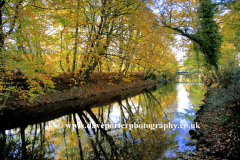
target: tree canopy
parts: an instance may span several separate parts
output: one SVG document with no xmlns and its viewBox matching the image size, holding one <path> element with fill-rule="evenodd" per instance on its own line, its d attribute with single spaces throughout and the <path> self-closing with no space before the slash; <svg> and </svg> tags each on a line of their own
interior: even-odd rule
<svg viewBox="0 0 240 160">
<path fill-rule="evenodd" d="M 169 37 L 169 31 L 159 26 L 156 15 L 152 11 L 145 2 L 138 0 L 116 0 L 112 1 L 106 0 L 81 0 L 47 1 L 15 0 L 2 0 L 0 4 L 1 11 L 0 16 L 0 50 L 0 57 L 2 72 L 6 75 L 13 71 L 21 72 L 23 76 L 27 79 L 31 93 L 43 93 L 42 87 L 38 85 L 43 82 L 45 89 L 53 89 L 54 87 L 51 77 L 72 72 L 71 76 L 78 84 L 82 81 L 87 81 L 92 72 L 97 70 L 101 71 L 116 72 L 120 75 L 127 75 L 132 71 L 140 71 L 144 73 L 144 77 L 147 78 L 154 72 L 166 72 L 166 64 L 172 67 L 171 72 L 175 72 L 176 68 L 175 57 L 171 50 L 170 46 L 172 41 Z"/>
</svg>

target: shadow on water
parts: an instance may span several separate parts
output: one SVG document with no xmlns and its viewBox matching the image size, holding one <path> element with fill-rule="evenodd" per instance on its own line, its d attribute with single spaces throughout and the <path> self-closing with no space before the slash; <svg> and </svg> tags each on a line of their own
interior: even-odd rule
<svg viewBox="0 0 240 160">
<path fill-rule="evenodd" d="M 24 127 L 2 131 L 0 134 L 0 159 L 168 159 L 175 158 L 181 152 L 190 149 L 186 144 L 190 137 L 186 133 L 190 129 L 168 128 L 163 125 L 177 124 L 178 125 L 192 123 L 192 117 L 194 117 L 195 110 L 193 103 L 198 103 L 200 95 L 195 95 L 200 86 L 192 87 L 174 83 L 171 83 L 163 86 L 156 86 L 154 91 L 146 91 L 136 96 L 123 99 L 117 99 L 117 102 L 100 107 L 92 108 L 76 109 L 74 113 L 63 116 L 54 120 L 24 126 Z"/>
</svg>

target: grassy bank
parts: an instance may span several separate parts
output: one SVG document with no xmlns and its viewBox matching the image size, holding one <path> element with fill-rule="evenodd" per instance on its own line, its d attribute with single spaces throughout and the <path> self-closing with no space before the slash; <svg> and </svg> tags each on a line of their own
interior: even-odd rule
<svg viewBox="0 0 240 160">
<path fill-rule="evenodd" d="M 205 96 L 204 104 L 200 107 L 200 109 L 197 113 L 197 118 L 194 120 L 200 124 L 200 129 L 197 129 L 195 135 L 198 139 L 197 144 L 197 152 L 194 158 L 197 159 L 239 159 L 240 157 L 240 102 L 240 70 L 232 74 L 225 83 L 225 84 L 221 86 L 217 85 L 212 85 L 208 90 Z"/>
</svg>

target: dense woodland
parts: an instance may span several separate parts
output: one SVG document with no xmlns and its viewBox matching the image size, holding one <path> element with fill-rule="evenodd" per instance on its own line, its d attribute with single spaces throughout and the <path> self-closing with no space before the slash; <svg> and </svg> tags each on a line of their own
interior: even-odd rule
<svg viewBox="0 0 240 160">
<path fill-rule="evenodd" d="M 142 79 L 147 79 L 159 74 L 166 78 L 175 75 L 178 65 L 173 48 L 177 46 L 183 48 L 187 51 L 184 67 L 193 71 L 202 71 L 209 82 L 209 76 L 212 83 L 220 83 L 224 81 L 225 76 L 239 65 L 239 37 L 240 31 L 239 12 L 240 2 L 228 0 L 217 1 L 211 0 L 148 0 L 144 1 L 140 0 L 54 0 L 47 1 L 32 0 L 0 0 L 0 53 L 1 75 L 1 99 L 4 105 L 8 97 L 14 96 L 23 99 L 33 99 L 40 94 L 45 94 L 59 89 L 59 85 L 66 83 L 69 87 L 77 87 L 83 83 L 98 83 L 96 77 L 107 76 L 108 82 L 131 81 L 130 75 L 140 71 Z M 176 39 L 177 34 L 182 36 L 181 44 Z M 223 78 L 224 71 L 229 71 Z"/>
</svg>

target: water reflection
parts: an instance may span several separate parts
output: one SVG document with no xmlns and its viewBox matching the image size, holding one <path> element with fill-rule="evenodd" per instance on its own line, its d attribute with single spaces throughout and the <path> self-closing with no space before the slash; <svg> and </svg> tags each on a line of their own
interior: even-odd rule
<svg viewBox="0 0 240 160">
<path fill-rule="evenodd" d="M 171 130 L 171 135 L 176 135 L 176 137 L 172 137 L 172 139 L 171 140 L 175 143 L 171 147 L 170 146 L 164 156 L 169 158 L 172 157 L 180 156 L 183 151 L 186 155 L 186 153 L 190 153 L 194 152 L 195 148 L 195 146 L 187 145 L 191 140 L 191 139 L 188 133 L 191 128 L 182 128 L 181 126 L 195 127 L 196 125 L 194 126 L 193 121 L 195 117 L 195 112 L 197 111 L 198 107 L 202 102 L 203 95 L 205 91 L 205 88 L 203 84 L 195 83 L 180 83 L 176 85 L 177 91 L 177 105 L 176 103 L 177 108 L 167 113 L 172 123 L 177 125 L 176 130 Z"/>
<path fill-rule="evenodd" d="M 123 100 L 119 98 L 116 102 L 103 107 L 82 109 L 76 110 L 74 114 L 70 114 L 51 121 L 45 122 L 5 131 L 0 133 L 1 149 L 0 154 L 0 159 L 156 159 L 176 156 L 179 151 L 182 152 L 191 148 L 185 145 L 189 137 L 187 133 L 189 129 L 165 129 L 161 128 L 153 129 L 149 127 L 141 128 L 121 128 L 117 127 L 111 128 L 107 126 L 117 124 L 121 125 L 134 124 L 142 125 L 153 124 L 164 124 L 173 123 L 178 125 L 191 123 L 191 118 L 193 111 L 186 111 L 186 109 L 192 109 L 193 102 L 199 102 L 193 97 L 197 95 L 191 96 L 198 87 L 193 88 L 181 84 L 172 83 L 162 86 L 156 86 L 156 90 L 152 92 L 146 91 L 134 97 L 130 97 Z M 99 125 L 104 127 L 93 127 Z"/>
<path fill-rule="evenodd" d="M 201 77 L 202 76 L 197 74 L 193 74 L 189 73 L 191 74 L 180 75 L 176 76 L 175 82 L 176 80 L 176 82 L 185 83 L 201 83 L 202 82 Z"/>
</svg>

